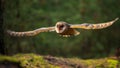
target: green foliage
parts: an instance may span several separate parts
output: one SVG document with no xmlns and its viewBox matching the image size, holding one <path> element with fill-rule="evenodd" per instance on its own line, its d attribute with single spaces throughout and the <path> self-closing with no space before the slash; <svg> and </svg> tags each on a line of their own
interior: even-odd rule
<svg viewBox="0 0 120 68">
<path fill-rule="evenodd" d="M 118 0 L 71 0 L 31 0 L 33 1 L 27 0 L 12 0 L 8 1 L 6 0 L 5 2 L 4 21 L 4 26 L 5 30 L 8 29 L 10 29 L 16 31 L 24 31 L 33 30 L 41 27 L 54 26 L 57 21 L 65 21 L 72 24 L 88 22 L 89 23 L 96 23 L 103 22 L 107 21 L 112 20 L 120 15 L 120 11 L 119 3 L 120 1 Z M 72 57 L 76 56 L 84 58 L 95 58 L 104 57 L 113 54 L 116 48 L 119 47 L 120 42 L 119 33 L 120 33 L 119 28 L 120 21 L 118 21 L 110 27 L 102 30 L 84 30 L 80 29 L 81 33 L 79 36 L 74 36 L 67 38 L 60 37 L 59 35 L 54 32 L 49 33 L 49 32 L 44 33 L 40 33 L 39 35 L 32 37 L 21 37 L 23 38 L 17 37 L 11 37 L 6 35 L 4 38 L 6 53 L 6 54 L 10 55 L 18 53 L 34 53 L 61 56 L 68 57 Z"/>
</svg>

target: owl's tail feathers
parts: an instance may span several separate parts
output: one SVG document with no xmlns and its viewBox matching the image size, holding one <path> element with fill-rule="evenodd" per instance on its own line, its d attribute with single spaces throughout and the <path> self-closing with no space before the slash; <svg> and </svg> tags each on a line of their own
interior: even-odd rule
<svg viewBox="0 0 120 68">
<path fill-rule="evenodd" d="M 80 32 L 74 29 L 74 35 L 76 36 L 80 34 Z"/>
<path fill-rule="evenodd" d="M 65 37 L 76 36 L 80 34 L 80 32 L 75 29 L 71 29 L 71 28 L 67 30 L 67 32 L 60 34 L 60 36 Z"/>
</svg>

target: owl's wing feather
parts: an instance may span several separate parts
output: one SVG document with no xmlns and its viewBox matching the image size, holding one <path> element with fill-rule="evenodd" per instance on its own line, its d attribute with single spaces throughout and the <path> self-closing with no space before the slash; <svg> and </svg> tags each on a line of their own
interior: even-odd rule
<svg viewBox="0 0 120 68">
<path fill-rule="evenodd" d="M 29 31 L 19 32 L 8 30 L 7 31 L 8 34 L 12 36 L 34 36 L 42 32 L 48 32 L 55 31 L 55 27 L 46 27 L 42 28 L 39 28 L 32 31 Z"/>
<path fill-rule="evenodd" d="M 95 24 L 84 23 L 82 24 L 77 24 L 73 25 L 75 24 L 70 25 L 70 28 L 76 28 L 89 29 L 100 29 L 105 28 L 112 25 L 113 23 L 119 19 L 120 18 L 116 18 L 116 19 L 108 22 Z"/>
</svg>

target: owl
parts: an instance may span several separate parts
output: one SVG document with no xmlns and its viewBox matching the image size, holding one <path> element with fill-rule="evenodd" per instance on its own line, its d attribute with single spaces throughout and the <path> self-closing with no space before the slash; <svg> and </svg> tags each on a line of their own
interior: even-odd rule
<svg viewBox="0 0 120 68">
<path fill-rule="evenodd" d="M 117 18 L 113 20 L 108 22 L 93 24 L 88 23 L 78 24 L 68 24 L 67 22 L 61 21 L 57 22 L 55 25 L 56 26 L 50 27 L 44 27 L 40 28 L 30 31 L 19 32 L 8 30 L 7 31 L 8 34 L 12 36 L 34 36 L 39 34 L 40 33 L 45 32 L 49 32 L 56 31 L 57 34 L 59 34 L 64 37 L 68 37 L 72 35 L 76 35 L 75 36 L 80 34 L 81 33 L 77 30 L 75 30 L 80 28 L 81 29 L 102 29 L 112 25 L 114 22 L 118 20 L 118 18 Z"/>
</svg>

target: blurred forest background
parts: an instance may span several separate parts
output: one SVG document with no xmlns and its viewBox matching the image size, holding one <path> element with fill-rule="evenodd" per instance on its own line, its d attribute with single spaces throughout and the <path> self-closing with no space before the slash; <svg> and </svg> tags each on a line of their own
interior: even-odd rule
<svg viewBox="0 0 120 68">
<path fill-rule="evenodd" d="M 4 12 L 3 16 L 4 20 L 4 32 L 8 29 L 16 31 L 24 31 L 33 30 L 42 27 L 53 26 L 59 21 L 64 21 L 73 24 L 80 23 L 78 24 L 85 23 L 98 23 L 103 22 L 110 21 L 118 17 L 120 18 L 120 0 L 4 0 Z M 111 26 L 105 29 L 97 30 L 87 30 L 79 29 L 80 32 L 81 30 L 81 34 L 77 36 L 67 37 L 69 38 L 59 36 L 59 35 L 54 32 L 48 33 L 50 32 L 40 33 L 39 35 L 32 37 L 14 37 L 8 36 L 5 32 L 4 41 L 4 45 L 5 53 L 8 55 L 13 55 L 19 53 L 35 53 L 43 55 L 49 55 L 67 57 L 72 57 L 91 58 L 98 58 L 103 57 L 110 56 L 114 55 L 116 48 L 120 48 L 120 20 L 116 22 Z"/>
</svg>

